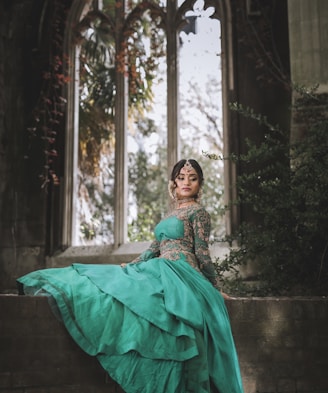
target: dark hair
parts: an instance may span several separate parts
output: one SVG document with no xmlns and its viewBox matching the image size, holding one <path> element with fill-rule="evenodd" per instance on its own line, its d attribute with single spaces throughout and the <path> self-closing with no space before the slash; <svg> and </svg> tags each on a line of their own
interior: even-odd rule
<svg viewBox="0 0 328 393">
<path fill-rule="evenodd" d="M 171 181 L 172 179 L 173 183 L 180 173 L 181 170 L 184 166 L 187 161 L 188 161 L 195 170 L 196 171 L 199 178 L 199 183 L 201 187 L 202 185 L 204 180 L 202 168 L 201 167 L 197 161 L 193 159 L 187 159 L 189 160 L 183 159 L 182 159 L 175 164 L 172 170 L 170 179 Z"/>
</svg>

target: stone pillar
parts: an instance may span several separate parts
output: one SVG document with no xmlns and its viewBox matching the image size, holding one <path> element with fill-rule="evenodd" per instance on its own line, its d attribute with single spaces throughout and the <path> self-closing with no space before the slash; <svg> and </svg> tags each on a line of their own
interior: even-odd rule
<svg viewBox="0 0 328 393">
<path fill-rule="evenodd" d="M 314 98 L 309 108 L 308 101 L 304 108 L 304 115 L 308 118 L 307 114 L 309 110 L 321 111 L 326 110 L 328 103 L 328 2 L 325 0 L 288 0 L 289 35 L 291 74 L 292 84 L 309 88 L 318 85 L 318 89 L 314 93 Z M 292 142 L 302 137 L 306 130 L 302 125 L 302 119 L 296 118 L 296 114 L 292 117 L 291 138 Z M 301 104 L 299 95 L 295 89 L 293 92 L 293 100 L 294 104 Z"/>
<path fill-rule="evenodd" d="M 126 72 L 117 69 L 121 68 L 116 66 L 116 85 L 115 108 L 115 114 L 119 113 L 121 116 L 115 116 L 115 204 L 114 208 L 115 212 L 114 233 L 115 245 L 116 248 L 127 242 L 127 220 L 128 198 L 128 171 L 127 142 L 127 128 L 128 90 Z M 124 41 L 124 37 L 122 32 L 122 28 L 125 19 L 126 1 L 116 2 L 116 53 L 119 54 L 123 49 L 122 45 Z"/>
<path fill-rule="evenodd" d="M 167 44 L 167 115 L 168 137 L 167 153 L 168 175 L 170 175 L 171 168 L 172 168 L 179 158 L 179 140 L 178 121 L 179 123 L 178 108 L 179 84 L 178 80 L 179 68 L 178 45 L 177 25 L 171 21 L 176 20 L 177 6 L 176 0 L 169 0 L 167 3 L 167 18 L 166 22 Z"/>
</svg>

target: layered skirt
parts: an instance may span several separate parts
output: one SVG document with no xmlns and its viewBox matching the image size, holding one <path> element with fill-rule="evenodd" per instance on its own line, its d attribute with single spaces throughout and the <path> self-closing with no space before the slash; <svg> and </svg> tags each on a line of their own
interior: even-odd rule
<svg viewBox="0 0 328 393">
<path fill-rule="evenodd" d="M 70 267 L 39 270 L 18 279 L 26 294 L 47 294 L 54 301 L 55 307 L 71 336 L 82 349 L 91 356 L 96 356 L 101 365 L 116 382 L 128 393 L 183 393 L 187 392 L 202 393 L 243 393 L 238 361 L 228 315 L 222 296 L 210 282 L 183 260 L 173 261 L 162 258 L 155 258 L 136 264 L 128 264 L 125 268 L 115 265 L 74 264 Z"/>
</svg>

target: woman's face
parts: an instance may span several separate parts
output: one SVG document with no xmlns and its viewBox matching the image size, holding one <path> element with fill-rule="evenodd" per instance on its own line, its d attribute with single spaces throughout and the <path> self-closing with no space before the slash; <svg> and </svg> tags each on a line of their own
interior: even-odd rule
<svg viewBox="0 0 328 393">
<path fill-rule="evenodd" d="M 184 166 L 180 171 L 179 175 L 175 179 L 176 186 L 175 190 L 177 199 L 182 199 L 187 198 L 194 197 L 198 194 L 200 186 L 200 182 L 199 177 L 197 173 L 194 168 L 186 169 Z"/>
</svg>

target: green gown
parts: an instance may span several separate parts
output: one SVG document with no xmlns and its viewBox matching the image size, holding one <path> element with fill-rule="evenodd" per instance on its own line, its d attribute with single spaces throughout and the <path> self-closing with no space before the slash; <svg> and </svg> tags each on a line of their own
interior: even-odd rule
<svg viewBox="0 0 328 393">
<path fill-rule="evenodd" d="M 182 393 L 186 392 L 203 393 L 243 393 L 238 361 L 228 315 L 222 296 L 215 286 L 215 271 L 209 255 L 208 240 L 210 229 L 210 218 L 205 209 L 198 205 L 173 211 L 155 227 L 155 239 L 151 246 L 135 260 L 123 267 L 115 265 L 74 264 L 68 267 L 39 270 L 17 279 L 26 294 L 48 294 L 55 300 L 56 308 L 70 334 L 79 346 L 88 354 L 96 357 L 104 369 L 128 393 Z"/>
</svg>

